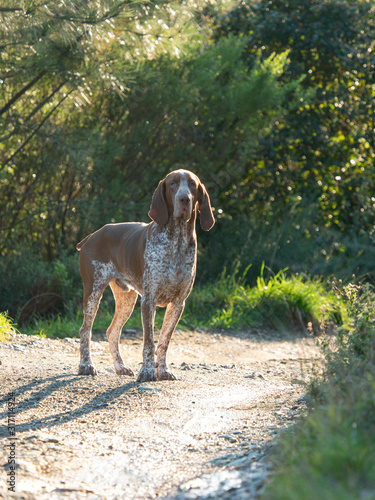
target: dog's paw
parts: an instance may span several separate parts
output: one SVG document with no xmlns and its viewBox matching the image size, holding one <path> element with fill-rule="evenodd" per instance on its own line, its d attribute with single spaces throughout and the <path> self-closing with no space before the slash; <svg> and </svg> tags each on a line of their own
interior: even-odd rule
<svg viewBox="0 0 375 500">
<path fill-rule="evenodd" d="M 138 376 L 137 381 L 138 382 L 142 382 L 155 381 L 157 380 L 155 367 L 147 367 L 143 366 Z"/>
<path fill-rule="evenodd" d="M 129 376 L 134 376 L 134 372 L 129 368 L 122 364 L 118 364 L 120 365 L 115 365 L 115 370 L 116 374 L 122 376 L 122 375 Z"/>
<path fill-rule="evenodd" d="M 170 372 L 167 370 L 163 370 L 157 369 L 157 380 L 161 381 L 162 380 L 177 380 L 176 376 L 171 372 Z"/>
<path fill-rule="evenodd" d="M 78 375 L 90 375 L 94 376 L 98 374 L 97 370 L 96 369 L 93 364 L 80 364 L 79 366 Z"/>
</svg>

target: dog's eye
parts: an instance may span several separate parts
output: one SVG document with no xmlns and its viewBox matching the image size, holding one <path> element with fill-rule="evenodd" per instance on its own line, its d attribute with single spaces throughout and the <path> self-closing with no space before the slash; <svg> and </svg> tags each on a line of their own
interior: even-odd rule
<svg viewBox="0 0 375 500">
<path fill-rule="evenodd" d="M 196 189 L 196 183 L 194 181 L 190 181 L 189 184 L 189 186 L 192 190 Z"/>
<path fill-rule="evenodd" d="M 170 186 L 171 188 L 175 188 L 176 186 L 176 182 L 175 181 L 171 181 Z"/>
</svg>

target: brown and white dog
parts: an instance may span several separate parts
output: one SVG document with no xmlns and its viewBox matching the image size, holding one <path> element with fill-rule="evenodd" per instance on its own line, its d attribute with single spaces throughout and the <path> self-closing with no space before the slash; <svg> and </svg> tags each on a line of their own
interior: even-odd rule
<svg viewBox="0 0 375 500">
<path fill-rule="evenodd" d="M 215 222 L 212 212 L 209 196 L 204 186 L 196 175 L 186 170 L 176 170 L 167 175 L 159 184 L 153 196 L 149 215 L 153 222 L 149 223 L 130 223 L 108 224 L 88 236 L 76 246 L 80 252 L 80 271 L 84 288 L 84 320 L 80 330 L 81 346 L 81 357 L 78 374 L 93 375 L 98 374 L 91 359 L 90 344 L 93 324 L 104 289 L 110 284 L 116 303 L 116 309 L 112 322 L 107 331 L 107 335 L 116 373 L 120 375 L 134 375 L 131 369 L 126 367 L 120 353 L 119 342 L 122 328 L 133 311 L 138 295 L 142 296 L 141 308 L 143 328 L 143 364 L 137 379 L 138 382 L 157 380 L 174 380 L 175 376 L 167 369 L 166 354 L 171 337 L 182 314 L 186 300 L 192 288 L 196 274 L 197 244 L 195 225 L 198 209 L 202 228 L 207 231 L 211 229 Z M 154 357 L 155 353 L 154 338 L 154 319 L 156 306 L 167 307 L 156 351 L 156 364 Z"/>
</svg>

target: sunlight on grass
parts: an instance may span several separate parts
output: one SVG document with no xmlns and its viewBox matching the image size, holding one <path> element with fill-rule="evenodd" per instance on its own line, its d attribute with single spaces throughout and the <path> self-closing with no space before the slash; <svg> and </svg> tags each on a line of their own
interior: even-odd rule
<svg viewBox="0 0 375 500">
<path fill-rule="evenodd" d="M 9 333 L 13 333 L 17 332 L 17 331 L 12 322 L 11 318 L 9 318 L 6 312 L 2 312 L 4 313 L 0 313 L 0 341 L 3 341 L 8 339 L 9 335 Z"/>
<path fill-rule="evenodd" d="M 313 500 L 320 498 L 334 500 L 371 499 L 375 498 L 375 368 L 374 360 L 375 340 L 375 289 L 368 284 L 362 285 L 349 284 L 341 290 L 342 297 L 346 304 L 350 320 L 339 332 L 332 347 L 327 343 L 323 344 L 327 363 L 322 379 L 313 383 L 306 398 L 310 403 L 309 415 L 285 434 L 279 441 L 273 458 L 275 470 L 274 475 L 263 496 L 264 500 Z"/>
<path fill-rule="evenodd" d="M 68 316 L 63 317 L 59 316 L 49 319 L 41 318 L 33 320 L 22 328 L 22 333 L 30 335 L 35 335 L 52 338 L 79 337 L 79 332 L 83 319 L 83 313 L 79 310 L 74 317 Z M 114 306 L 111 311 L 105 304 L 103 310 L 99 310 L 93 326 L 93 333 L 105 333 L 111 323 L 114 313 Z M 124 329 L 131 329 L 142 330 L 142 325 L 140 308 L 138 305 L 135 309 L 132 315 L 124 326 Z M 157 309 L 155 321 L 155 330 L 161 329 L 162 322 L 164 317 L 164 309 Z"/>
<path fill-rule="evenodd" d="M 318 280 L 311 280 L 304 276 L 288 275 L 286 270 L 266 279 L 263 266 L 255 287 L 251 287 L 245 283 L 249 265 L 240 275 L 238 263 L 231 274 L 225 268 L 217 281 L 200 287 L 196 286 L 187 300 L 185 310 L 178 326 L 181 329 L 202 328 L 237 329 L 259 326 L 275 329 L 281 332 L 305 331 L 309 328 L 314 334 L 319 334 L 322 326 L 346 322 L 346 311 L 343 301 Z M 83 317 L 79 310 L 75 316 L 57 317 L 50 319 L 35 319 L 22 329 L 23 333 L 52 337 L 78 337 Z M 114 312 L 114 303 L 110 300 L 103 302 L 94 323 L 93 332 L 106 332 L 112 320 Z M 126 324 L 124 329 L 142 329 L 140 306 L 138 303 L 132 315 Z M 165 308 L 157 308 L 155 323 L 155 330 L 161 329 Z"/>
<path fill-rule="evenodd" d="M 195 327 L 199 326 L 214 327 L 227 329 L 260 326 L 270 327 L 281 331 L 286 330 L 306 330 L 309 326 L 315 333 L 319 333 L 321 325 L 331 322 L 335 323 L 346 321 L 346 314 L 344 305 L 340 298 L 326 288 L 319 280 L 311 280 L 304 276 L 292 275 L 288 276 L 285 270 L 267 279 L 264 276 L 264 265 L 255 287 L 246 286 L 246 274 L 249 267 L 239 276 L 238 265 L 230 276 L 224 270 L 218 281 L 194 290 L 187 303 L 187 308 L 181 322 Z"/>
</svg>

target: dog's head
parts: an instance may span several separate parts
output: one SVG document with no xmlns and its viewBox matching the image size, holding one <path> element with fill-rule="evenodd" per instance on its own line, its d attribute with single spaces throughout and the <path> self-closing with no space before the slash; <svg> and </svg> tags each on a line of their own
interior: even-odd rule
<svg viewBox="0 0 375 500">
<path fill-rule="evenodd" d="M 150 210 L 149 215 L 157 224 L 166 225 L 170 217 L 188 222 L 197 208 L 200 213 L 200 219 L 201 227 L 207 231 L 213 227 L 215 220 L 213 215 L 209 196 L 204 185 L 195 174 L 187 170 L 180 169 L 172 172 L 167 175 L 165 179 L 161 181 L 154 193 Z"/>
</svg>

